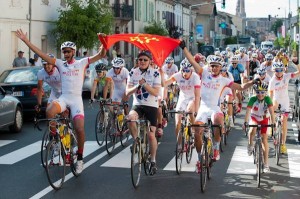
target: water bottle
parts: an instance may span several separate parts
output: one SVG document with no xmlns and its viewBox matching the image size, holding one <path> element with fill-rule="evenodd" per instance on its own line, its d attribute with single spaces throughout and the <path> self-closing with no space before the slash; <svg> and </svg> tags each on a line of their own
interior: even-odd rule
<svg viewBox="0 0 300 199">
<path fill-rule="evenodd" d="M 108 114 L 109 114 L 107 110 L 105 110 L 104 113 L 104 119 L 103 124 L 104 122 L 104 127 L 107 127 L 108 123 Z"/>
<path fill-rule="evenodd" d="M 60 126 L 59 129 L 59 133 L 61 140 L 61 141 L 65 147 L 66 145 L 66 140 L 64 135 L 65 125 L 64 124 Z"/>
<path fill-rule="evenodd" d="M 70 133 L 70 129 L 68 127 L 68 130 L 66 131 L 68 131 L 65 136 L 65 140 L 64 138 L 65 141 L 65 145 L 68 150 L 70 147 L 70 143 L 71 145 L 70 141 L 70 137 L 71 137 Z"/>
<path fill-rule="evenodd" d="M 124 110 L 120 110 L 118 113 L 117 118 L 119 123 L 121 123 L 124 119 Z"/>
</svg>

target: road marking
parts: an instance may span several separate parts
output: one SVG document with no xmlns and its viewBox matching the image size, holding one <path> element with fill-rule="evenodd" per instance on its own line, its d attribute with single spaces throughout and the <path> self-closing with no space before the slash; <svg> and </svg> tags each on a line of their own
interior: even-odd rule
<svg viewBox="0 0 300 199">
<path fill-rule="evenodd" d="M 287 149 L 288 156 L 288 160 L 289 166 L 290 177 L 299 178 L 300 178 L 300 150 L 294 149 Z"/>
<path fill-rule="evenodd" d="M 235 149 L 234 153 L 230 162 L 230 164 L 227 170 L 227 173 L 230 174 L 256 174 L 256 168 L 253 162 L 253 156 L 248 156 L 247 149 L 247 147 L 245 146 L 237 146 Z"/>
<path fill-rule="evenodd" d="M 131 168 L 131 154 L 130 147 L 126 147 L 126 148 L 110 159 L 106 162 L 101 165 L 100 167 L 108 167 L 125 168 Z"/>
<path fill-rule="evenodd" d="M 87 169 L 90 166 L 99 160 L 106 155 L 107 155 L 107 152 L 105 151 L 103 152 L 92 159 L 84 164 L 84 168 L 83 170 Z M 53 189 L 50 185 L 38 193 L 31 197 L 29 198 L 32 199 L 37 199 L 41 198 L 47 194 L 48 193 L 54 190 Z M 74 177 L 74 176 L 71 172 L 65 176 L 65 178 L 64 183 L 68 181 L 70 179 Z M 115 148 L 119 147 L 121 145 L 119 141 L 115 146 Z M 102 147 L 106 145 L 104 143 L 101 147 Z"/>
<path fill-rule="evenodd" d="M 34 142 L 36 143 L 31 144 L 19 149 L 7 154 L 0 157 L 0 164 L 4 164 L 9 165 L 13 164 L 26 158 L 39 152 L 41 147 L 41 141 Z"/>
<path fill-rule="evenodd" d="M 192 158 L 189 165 L 186 161 L 186 155 L 184 152 L 182 159 L 182 166 L 181 171 L 188 172 L 195 172 L 195 165 L 198 159 L 198 155 L 196 150 L 195 147 L 192 156 Z M 170 162 L 165 166 L 163 170 L 176 171 L 176 167 L 175 162 L 176 156 L 174 156 Z"/>
<path fill-rule="evenodd" d="M 297 126 L 297 125 L 293 123 L 292 122 L 292 127 L 298 127 Z M 293 128 L 293 129 L 294 129 L 295 128 Z"/>
<path fill-rule="evenodd" d="M 4 146 L 11 143 L 17 141 L 15 140 L 0 140 L 0 147 Z"/>
</svg>

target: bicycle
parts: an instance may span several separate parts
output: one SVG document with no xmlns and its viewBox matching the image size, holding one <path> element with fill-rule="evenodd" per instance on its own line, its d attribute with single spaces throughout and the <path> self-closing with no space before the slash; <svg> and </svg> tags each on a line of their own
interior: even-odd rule
<svg viewBox="0 0 300 199">
<path fill-rule="evenodd" d="M 40 119 L 36 121 L 36 126 L 40 131 L 39 123 L 43 121 L 48 122 L 49 133 L 51 128 L 56 128 L 55 132 L 51 132 L 50 140 L 47 146 L 45 160 L 46 166 L 46 170 L 47 178 L 49 183 L 53 189 L 57 190 L 61 188 L 64 182 L 66 166 L 70 166 L 71 171 L 75 177 L 79 176 L 79 173 L 76 172 L 77 155 L 78 145 L 77 139 L 71 126 L 69 125 L 71 122 L 69 118 L 62 118 L 59 114 L 55 118 L 45 119 Z"/>
<path fill-rule="evenodd" d="M 221 104 L 224 106 L 222 106 L 223 108 L 222 109 L 224 117 L 224 131 L 225 131 L 224 133 L 220 132 L 221 139 L 220 146 L 220 151 L 222 152 L 224 151 L 223 146 L 223 145 L 225 146 L 227 145 L 227 141 L 228 139 L 229 133 L 231 130 L 229 118 L 228 111 L 228 106 L 229 104 L 233 104 L 234 103 L 229 103 L 226 101 L 225 101 Z"/>
<path fill-rule="evenodd" d="M 128 120 L 124 123 L 133 122 L 137 123 L 137 131 L 138 133 L 136 138 L 133 143 L 132 147 L 131 156 L 131 180 L 134 187 L 135 188 L 137 188 L 139 184 L 141 175 L 141 171 L 142 163 L 144 167 L 144 171 L 146 175 L 150 175 L 151 173 L 150 151 L 148 137 L 148 132 L 150 132 L 150 122 L 147 120 L 141 119 L 137 119 L 139 120 Z"/>
<path fill-rule="evenodd" d="M 179 89 L 177 84 L 171 84 L 168 88 L 168 93 L 167 108 L 169 111 L 172 110 L 174 110 L 176 106 L 178 94 L 178 89 Z M 173 116 L 175 115 L 171 114 L 171 118 L 175 117 Z"/>
<path fill-rule="evenodd" d="M 256 124 L 245 124 L 246 129 L 249 130 L 249 127 L 255 127 L 257 128 L 256 132 L 255 143 L 253 152 L 254 164 L 256 164 L 256 174 L 257 186 L 259 189 L 261 181 L 261 176 L 263 172 L 264 168 L 264 159 L 262 147 L 261 128 L 264 127 L 272 127 L 272 132 L 273 130 L 273 125 L 271 124 L 266 125 Z"/>
<path fill-rule="evenodd" d="M 272 130 L 273 145 L 274 143 L 275 152 L 276 164 L 279 165 L 279 160 L 281 155 L 280 148 L 280 147 L 282 143 L 282 114 L 286 113 L 290 113 L 289 112 L 283 111 L 281 109 L 281 105 L 279 104 L 278 108 L 279 109 L 274 111 L 276 115 L 275 119 L 276 129 L 275 133 L 274 134 Z"/>
<path fill-rule="evenodd" d="M 202 137 L 202 144 L 201 151 L 200 166 L 200 186 L 202 194 L 205 191 L 207 180 L 211 178 L 211 168 L 213 165 L 214 159 L 213 161 L 213 156 L 212 139 L 213 133 L 212 133 L 214 128 L 222 128 L 221 125 L 213 125 L 210 116 L 207 123 L 205 124 L 194 124 L 190 126 L 193 127 L 204 127 L 204 131 Z"/>
<path fill-rule="evenodd" d="M 176 141 L 176 145 L 175 156 L 176 156 L 175 161 L 177 175 L 181 173 L 183 152 L 185 152 L 186 156 L 186 162 L 189 164 L 191 160 L 194 147 L 194 136 L 191 131 L 191 125 L 188 121 L 188 117 L 187 116 L 192 114 L 194 113 L 182 111 L 169 111 L 170 114 L 180 114 L 182 115 L 181 120 L 181 127 L 178 133 Z"/>
</svg>

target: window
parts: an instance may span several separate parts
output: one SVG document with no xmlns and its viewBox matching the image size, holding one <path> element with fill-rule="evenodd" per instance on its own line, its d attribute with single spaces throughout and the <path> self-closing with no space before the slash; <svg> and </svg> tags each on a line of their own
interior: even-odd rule
<svg viewBox="0 0 300 199">
<path fill-rule="evenodd" d="M 136 21 L 140 21 L 141 19 L 141 0 L 135 0 L 135 9 L 134 7 L 135 11 L 135 19 Z"/>
<path fill-rule="evenodd" d="M 41 49 L 43 52 L 47 52 L 47 35 L 42 35 L 41 38 Z"/>
</svg>

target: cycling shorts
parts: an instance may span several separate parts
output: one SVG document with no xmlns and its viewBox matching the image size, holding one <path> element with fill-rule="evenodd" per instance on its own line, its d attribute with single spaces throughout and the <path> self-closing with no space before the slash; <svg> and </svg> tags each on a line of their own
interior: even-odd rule
<svg viewBox="0 0 300 199">
<path fill-rule="evenodd" d="M 196 123 L 200 123 L 204 124 L 208 122 L 208 118 L 210 117 L 213 122 L 215 116 L 222 116 L 223 118 L 223 113 L 220 108 L 219 106 L 214 106 L 208 107 L 205 105 L 201 104 L 198 111 L 195 121 Z"/>
<path fill-rule="evenodd" d="M 176 108 L 175 110 L 178 111 L 186 111 L 189 104 L 193 102 L 194 98 L 187 98 L 179 97 L 179 99 L 177 103 Z"/>
<path fill-rule="evenodd" d="M 255 117 L 251 117 L 251 120 L 249 124 L 252 125 L 250 124 L 255 124 L 268 125 L 269 118 L 264 118 L 264 119 L 260 121 L 256 120 L 256 119 Z M 261 127 L 261 134 L 266 134 L 268 127 Z"/>
<path fill-rule="evenodd" d="M 79 117 L 84 118 L 84 110 L 82 97 L 81 95 L 69 94 L 62 94 L 59 98 L 53 101 L 53 102 L 59 106 L 61 112 L 65 111 L 67 106 L 69 106 L 71 111 L 71 114 L 72 118 Z"/>
<path fill-rule="evenodd" d="M 132 108 L 132 110 L 136 111 L 138 114 L 139 118 L 143 117 L 144 115 L 144 118 L 150 121 L 150 125 L 156 127 L 157 125 L 157 116 L 158 108 L 149 106 L 141 105 L 134 105 Z"/>
</svg>

